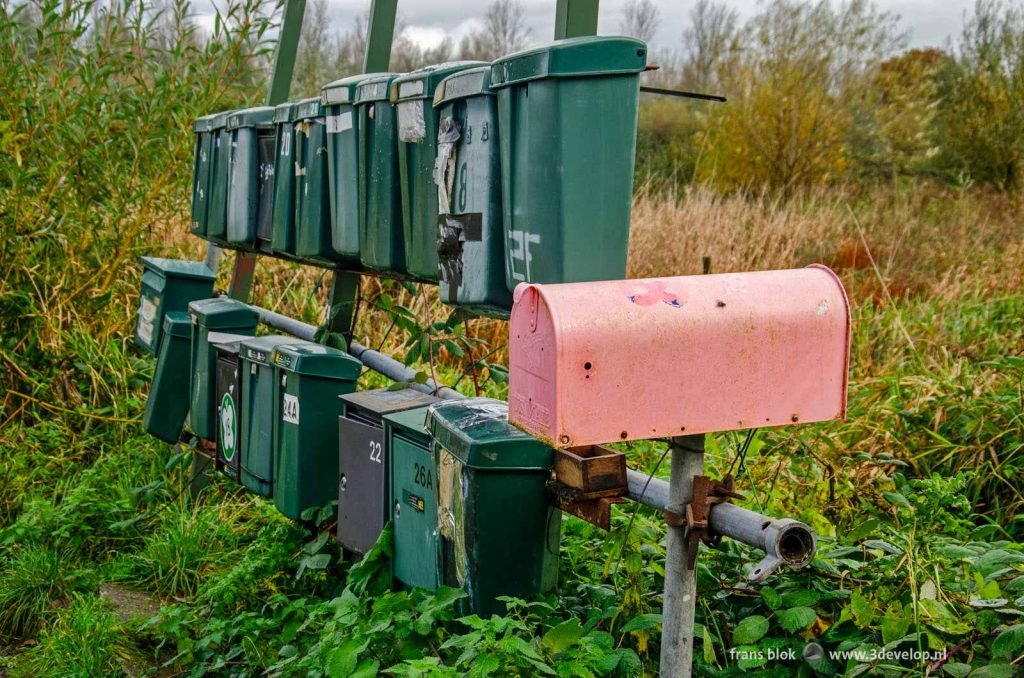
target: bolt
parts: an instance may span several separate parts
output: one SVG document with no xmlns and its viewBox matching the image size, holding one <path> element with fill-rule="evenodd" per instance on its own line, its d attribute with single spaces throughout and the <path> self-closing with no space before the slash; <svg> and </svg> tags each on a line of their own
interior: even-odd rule
<svg viewBox="0 0 1024 678">
<path fill-rule="evenodd" d="M 569 444 L 571 439 L 568 435 L 562 434 L 559 439 L 560 443 L 564 444 L 565 445 Z"/>
</svg>

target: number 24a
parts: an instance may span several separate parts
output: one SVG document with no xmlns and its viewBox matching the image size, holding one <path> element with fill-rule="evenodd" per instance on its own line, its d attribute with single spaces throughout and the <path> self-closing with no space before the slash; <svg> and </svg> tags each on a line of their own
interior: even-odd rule
<svg viewBox="0 0 1024 678">
<path fill-rule="evenodd" d="M 370 455 L 370 461 L 380 464 L 382 463 L 382 443 L 374 441 L 369 441 Z"/>
</svg>

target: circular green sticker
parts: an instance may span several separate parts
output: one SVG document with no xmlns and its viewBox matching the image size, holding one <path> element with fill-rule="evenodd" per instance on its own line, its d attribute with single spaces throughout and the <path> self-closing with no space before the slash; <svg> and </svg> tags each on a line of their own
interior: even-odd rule
<svg viewBox="0 0 1024 678">
<path fill-rule="evenodd" d="M 237 438 L 236 433 L 236 412 L 234 402 L 230 393 L 225 393 L 222 399 L 221 405 L 220 428 L 220 438 L 222 453 L 224 457 L 228 462 L 232 461 L 236 451 Z"/>
</svg>

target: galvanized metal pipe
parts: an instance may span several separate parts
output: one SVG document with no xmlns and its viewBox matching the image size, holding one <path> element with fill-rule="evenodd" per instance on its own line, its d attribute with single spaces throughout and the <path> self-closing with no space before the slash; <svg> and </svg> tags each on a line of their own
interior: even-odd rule
<svg viewBox="0 0 1024 678">
<path fill-rule="evenodd" d="M 688 562 L 688 540 L 685 526 L 668 526 L 662 614 L 662 636 L 660 660 L 660 675 L 666 678 L 689 678 L 692 672 L 696 599 L 696 562 L 691 569 Z M 671 444 L 671 462 L 668 509 L 679 515 L 685 514 L 685 508 L 693 499 L 694 477 L 703 474 L 705 436 L 701 435 L 674 437 Z"/>
<path fill-rule="evenodd" d="M 433 380 L 428 378 L 426 383 L 415 383 L 416 371 L 388 356 L 354 341 L 349 341 L 348 353 L 359 360 L 367 367 L 395 381 L 409 382 L 410 388 L 446 399 L 463 399 L 467 397 L 450 388 L 438 384 Z M 259 312 L 261 322 L 269 326 L 308 341 L 315 341 L 316 330 L 314 326 L 266 309 L 254 307 Z"/>
</svg>

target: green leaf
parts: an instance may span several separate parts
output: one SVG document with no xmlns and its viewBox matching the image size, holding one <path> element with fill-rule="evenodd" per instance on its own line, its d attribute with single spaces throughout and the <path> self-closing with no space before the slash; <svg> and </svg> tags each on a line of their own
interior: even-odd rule
<svg viewBox="0 0 1024 678">
<path fill-rule="evenodd" d="M 795 607 L 810 607 L 816 604 L 820 600 L 820 596 L 816 591 L 804 589 L 802 590 L 791 591 L 781 595 L 781 606 L 786 608 Z"/>
<path fill-rule="evenodd" d="M 992 643 L 992 656 L 999 657 L 1014 658 L 1024 647 L 1024 624 L 1019 624 L 1010 627 L 1003 631 Z"/>
<path fill-rule="evenodd" d="M 815 620 L 817 615 L 814 609 L 807 607 L 795 607 L 780 612 L 778 616 L 778 622 L 783 629 L 792 633 L 803 630 L 810 626 Z"/>
<path fill-rule="evenodd" d="M 327 658 L 327 668 L 331 676 L 349 676 L 356 670 L 359 655 L 366 650 L 369 644 L 369 638 L 351 638 L 332 649 Z"/>
<path fill-rule="evenodd" d="M 541 643 L 542 647 L 551 654 L 558 654 L 577 644 L 583 635 L 584 631 L 578 620 L 574 618 L 555 626 L 546 632 L 542 638 Z"/>
<path fill-rule="evenodd" d="M 956 678 L 962 678 L 971 672 L 972 668 L 969 664 L 959 663 L 947 663 L 942 666 L 945 673 Z"/>
<path fill-rule="evenodd" d="M 425 371 L 417 371 L 414 376 L 413 381 L 418 384 L 426 384 L 429 377 Z"/>
<path fill-rule="evenodd" d="M 704 662 L 709 665 L 714 665 L 716 662 L 716 655 L 714 649 L 712 638 L 706 626 L 703 628 L 702 645 L 702 650 Z"/>
<path fill-rule="evenodd" d="M 912 620 L 908 611 L 900 602 L 893 602 L 888 607 L 882 619 L 881 627 L 883 642 L 887 644 L 903 638 L 907 633 L 910 627 Z"/>
<path fill-rule="evenodd" d="M 744 671 L 748 669 L 757 668 L 763 666 L 767 663 L 767 657 L 757 646 L 749 645 L 735 647 L 735 653 L 739 658 L 737 662 L 737 667 Z"/>
<path fill-rule="evenodd" d="M 350 678 L 373 678 L 379 673 L 380 665 L 379 661 L 371 658 L 364 658 L 358 665 L 355 670 L 350 676 Z M 331 674 L 334 675 L 343 675 L 341 674 Z"/>
<path fill-rule="evenodd" d="M 651 613 L 647 614 L 642 614 L 635 617 L 625 624 L 619 631 L 624 633 L 656 627 L 662 623 L 662 615 L 658 613 Z"/>
<path fill-rule="evenodd" d="M 1017 667 L 1009 664 L 989 664 L 975 669 L 969 674 L 970 678 L 1016 678 L 1019 676 Z"/>
<path fill-rule="evenodd" d="M 764 587 L 761 591 L 761 596 L 768 608 L 774 610 L 778 609 L 781 605 L 781 597 L 772 587 Z"/>
<path fill-rule="evenodd" d="M 898 492 L 887 491 L 882 493 L 884 498 L 890 503 L 894 505 L 904 505 L 908 507 L 911 505 L 908 499 L 902 494 Z"/>
<path fill-rule="evenodd" d="M 754 615 L 745 618 L 739 622 L 733 632 L 733 642 L 737 645 L 752 645 L 761 639 L 767 632 L 769 628 L 769 622 L 766 617 L 759 615 Z"/>
</svg>

